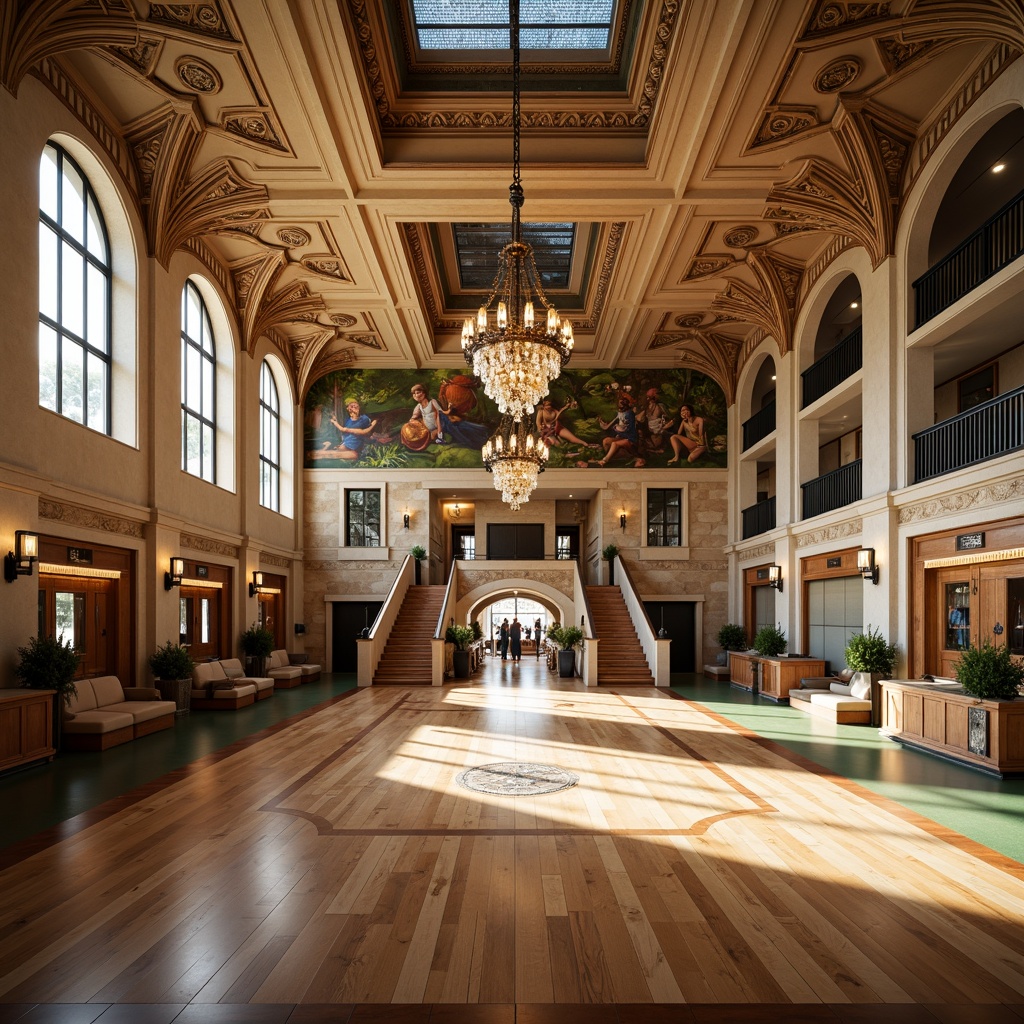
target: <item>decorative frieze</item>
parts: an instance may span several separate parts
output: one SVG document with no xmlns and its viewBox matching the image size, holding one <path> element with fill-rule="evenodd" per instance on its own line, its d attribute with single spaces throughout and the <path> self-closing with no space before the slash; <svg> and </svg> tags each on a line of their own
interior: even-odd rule
<svg viewBox="0 0 1024 1024">
<path fill-rule="evenodd" d="M 809 532 L 797 535 L 796 542 L 798 548 L 814 546 L 861 535 L 863 527 L 861 519 L 857 518 Z"/>
<path fill-rule="evenodd" d="M 277 566 L 277 567 L 287 569 L 291 567 L 292 562 L 290 558 L 265 551 L 259 552 L 259 559 L 261 564 Z"/>
<path fill-rule="evenodd" d="M 44 498 L 39 498 L 38 514 L 41 519 L 59 522 L 79 527 L 141 539 L 143 535 L 143 523 L 106 513 L 64 503 L 60 503 Z"/>
<path fill-rule="evenodd" d="M 206 537 L 182 533 L 180 537 L 180 544 L 181 548 L 208 554 L 215 554 L 237 560 L 241 552 L 238 546 Z"/>
<path fill-rule="evenodd" d="M 1024 477 L 994 484 L 969 491 L 955 493 L 904 506 L 899 511 L 899 521 L 901 525 L 940 517 L 961 512 L 977 507 L 986 507 L 1024 498 Z"/>
</svg>

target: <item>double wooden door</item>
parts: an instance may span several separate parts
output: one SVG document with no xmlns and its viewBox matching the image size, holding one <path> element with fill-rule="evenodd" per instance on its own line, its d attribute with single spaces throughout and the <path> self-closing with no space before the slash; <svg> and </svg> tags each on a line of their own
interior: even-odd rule
<svg viewBox="0 0 1024 1024">
<path fill-rule="evenodd" d="M 973 564 L 930 570 L 928 618 L 929 622 L 929 673 L 953 679 L 961 653 L 968 645 L 977 646 L 987 641 L 996 645 L 1009 644 L 1012 654 L 1024 656 L 1024 561 L 1011 561 Z"/>
<path fill-rule="evenodd" d="M 117 673 L 116 655 L 118 586 L 116 579 L 39 573 L 39 635 L 63 636 L 65 641 L 71 641 L 81 660 L 77 674 L 79 678 Z"/>
</svg>

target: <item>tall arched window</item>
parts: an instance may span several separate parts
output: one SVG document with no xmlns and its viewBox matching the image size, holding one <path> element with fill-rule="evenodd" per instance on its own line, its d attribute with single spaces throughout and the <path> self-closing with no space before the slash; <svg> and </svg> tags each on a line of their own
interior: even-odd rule
<svg viewBox="0 0 1024 1024">
<path fill-rule="evenodd" d="M 44 148 L 40 163 L 39 263 L 39 404 L 102 433 L 111 432 L 111 265 L 107 231 L 94 191 L 79 166 L 63 148 L 50 141 Z"/>
<path fill-rule="evenodd" d="M 213 334 L 208 311 L 196 285 L 188 280 L 182 292 L 181 340 L 182 469 L 209 482 L 215 482 L 216 425 L 215 406 L 216 356 Z"/>
<path fill-rule="evenodd" d="M 280 452 L 281 418 L 277 387 L 269 364 L 265 359 L 261 366 L 260 385 L 260 505 L 275 511 L 280 511 L 280 488 L 281 464 Z"/>
</svg>

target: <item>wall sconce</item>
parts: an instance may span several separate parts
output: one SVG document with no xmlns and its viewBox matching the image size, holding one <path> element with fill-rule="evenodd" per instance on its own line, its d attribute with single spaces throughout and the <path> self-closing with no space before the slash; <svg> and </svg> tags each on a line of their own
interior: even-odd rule
<svg viewBox="0 0 1024 1024">
<path fill-rule="evenodd" d="M 865 581 L 869 580 L 876 586 L 879 582 L 879 568 L 875 563 L 874 548 L 860 548 L 857 553 L 857 566 Z"/>
<path fill-rule="evenodd" d="M 461 516 L 461 509 L 458 503 L 456 503 L 449 508 L 449 518 L 453 520 L 458 520 Z"/>
<path fill-rule="evenodd" d="M 626 527 L 627 517 L 626 513 L 623 508 L 620 513 L 619 519 L 620 525 L 621 530 L 624 531 Z"/>
<path fill-rule="evenodd" d="M 783 581 L 781 571 L 781 566 L 776 564 L 769 566 L 768 575 L 769 585 L 780 593 L 783 591 Z"/>
<path fill-rule="evenodd" d="M 39 541 L 38 534 L 27 531 L 15 531 L 15 549 L 7 554 L 4 559 L 4 578 L 8 583 L 13 582 L 19 575 L 32 575 L 33 565 L 38 559 L 39 551 Z"/>
<path fill-rule="evenodd" d="M 169 565 L 169 571 L 165 573 L 165 590 L 170 590 L 176 586 L 180 586 L 184 575 L 184 559 L 179 557 L 171 557 Z"/>
<path fill-rule="evenodd" d="M 405 511 L 403 518 L 403 528 L 407 530 L 410 528 L 410 515 L 408 511 Z"/>
<path fill-rule="evenodd" d="M 249 586 L 249 596 L 253 597 L 265 590 L 264 577 L 264 573 L 258 570 L 253 572 L 252 577 L 252 581 Z"/>
</svg>

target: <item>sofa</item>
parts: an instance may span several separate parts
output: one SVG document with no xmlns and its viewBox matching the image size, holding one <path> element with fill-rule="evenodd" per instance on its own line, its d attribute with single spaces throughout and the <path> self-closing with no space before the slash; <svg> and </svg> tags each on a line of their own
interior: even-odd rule
<svg viewBox="0 0 1024 1024">
<path fill-rule="evenodd" d="M 247 676 L 240 660 L 236 658 L 222 659 L 211 664 L 219 664 L 225 676 L 239 685 L 252 684 L 256 686 L 257 691 L 255 696 L 257 701 L 269 698 L 273 695 L 275 687 L 273 679 L 269 677 Z"/>
<path fill-rule="evenodd" d="M 72 697 L 62 720 L 62 748 L 73 751 L 102 751 L 152 733 L 174 727 L 176 704 L 172 701 L 163 700 L 158 689 L 135 687 L 124 688 L 116 676 L 102 676 L 76 681 L 77 695 Z"/>
<path fill-rule="evenodd" d="M 226 674 L 223 661 L 213 661 L 197 664 L 193 670 L 192 677 L 191 706 L 192 710 L 236 710 L 254 703 L 257 698 L 258 687 L 254 680 L 243 675 L 233 677 Z M 241 669 L 237 659 L 228 659 L 236 664 Z"/>
<path fill-rule="evenodd" d="M 273 678 L 277 688 L 289 688 L 298 686 L 303 683 L 315 681 L 320 678 L 321 666 L 317 664 L 309 664 L 302 660 L 306 655 L 297 655 L 295 661 L 285 648 L 271 651 L 269 667 L 266 674 Z"/>
<path fill-rule="evenodd" d="M 846 668 L 835 676 L 829 677 L 813 677 L 801 679 L 799 688 L 792 688 L 789 693 L 790 707 L 802 712 L 826 719 L 837 724 L 872 724 L 872 700 L 870 676 L 860 674 Z"/>
</svg>

